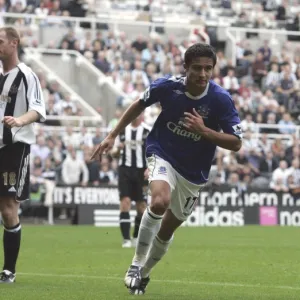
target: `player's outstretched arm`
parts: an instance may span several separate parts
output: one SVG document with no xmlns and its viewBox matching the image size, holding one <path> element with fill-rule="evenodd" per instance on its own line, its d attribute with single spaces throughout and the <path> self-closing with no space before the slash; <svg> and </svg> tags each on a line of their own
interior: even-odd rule
<svg viewBox="0 0 300 300">
<path fill-rule="evenodd" d="M 202 118 L 194 108 L 193 110 L 193 114 L 185 112 L 185 120 L 184 127 L 193 132 L 200 134 L 204 138 L 208 140 L 218 146 L 235 152 L 239 151 L 242 145 L 242 141 L 236 136 L 231 134 L 217 132 L 205 126 Z"/>
<path fill-rule="evenodd" d="M 106 153 L 111 150 L 114 144 L 116 137 L 125 129 L 127 125 L 133 121 L 135 119 L 144 111 L 145 107 L 139 100 L 134 101 L 125 112 L 119 121 L 116 126 L 108 135 L 97 147 L 93 154 L 92 153 L 91 160 L 92 160 L 96 158 L 101 159 L 101 154 Z"/>
<path fill-rule="evenodd" d="M 39 112 L 32 110 L 30 111 L 29 111 L 23 115 L 17 118 L 12 116 L 5 116 L 2 121 L 3 125 L 10 128 L 17 127 L 21 127 L 30 124 L 39 120 L 40 118 Z"/>
</svg>

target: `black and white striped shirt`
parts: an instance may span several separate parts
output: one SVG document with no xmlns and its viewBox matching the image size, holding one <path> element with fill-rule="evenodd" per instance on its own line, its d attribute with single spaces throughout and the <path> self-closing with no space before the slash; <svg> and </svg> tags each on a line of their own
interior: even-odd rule
<svg viewBox="0 0 300 300">
<path fill-rule="evenodd" d="M 5 74 L 0 74 L 0 120 L 2 120 L 4 116 L 8 116 L 19 117 L 23 115 L 28 111 L 34 110 L 38 112 L 40 116 L 40 121 L 45 121 L 46 117 L 45 105 L 41 88 L 39 81 L 35 73 L 27 66 L 23 63 L 19 63 L 16 67 Z M 11 129 L 4 126 L 2 122 L 0 122 L 0 148 L 12 143 L 21 142 L 29 144 L 35 143 L 36 141 L 33 124 L 29 124 L 22 127 L 15 127 Z"/>
<path fill-rule="evenodd" d="M 144 123 L 142 123 L 137 127 L 133 127 L 132 125 L 128 125 L 124 131 L 120 133 L 117 139 L 116 144 L 117 146 L 119 143 L 124 144 L 124 148 L 121 150 L 119 162 L 119 166 L 123 166 L 141 168 L 147 168 L 145 153 L 145 145 L 146 139 L 151 129 Z"/>
</svg>

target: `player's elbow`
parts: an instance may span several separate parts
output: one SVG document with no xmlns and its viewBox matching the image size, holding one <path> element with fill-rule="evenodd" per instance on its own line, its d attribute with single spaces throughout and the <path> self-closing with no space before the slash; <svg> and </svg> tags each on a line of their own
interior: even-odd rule
<svg viewBox="0 0 300 300">
<path fill-rule="evenodd" d="M 233 145 L 232 149 L 231 150 L 235 152 L 237 152 L 241 149 L 242 145 L 242 141 L 241 140 L 237 140 Z"/>
</svg>

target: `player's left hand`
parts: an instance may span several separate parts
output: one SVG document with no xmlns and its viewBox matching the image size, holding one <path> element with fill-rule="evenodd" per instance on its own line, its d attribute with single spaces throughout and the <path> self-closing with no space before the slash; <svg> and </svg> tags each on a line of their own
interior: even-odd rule
<svg viewBox="0 0 300 300">
<path fill-rule="evenodd" d="M 9 128 L 18 127 L 22 127 L 23 125 L 19 118 L 17 118 L 10 116 L 6 116 L 2 119 L 2 123 L 5 124 L 3 125 Z"/>
<path fill-rule="evenodd" d="M 205 131 L 206 127 L 204 124 L 203 119 L 198 113 L 194 107 L 193 109 L 193 113 L 186 112 L 184 113 L 185 117 L 185 121 L 183 125 L 185 128 L 192 132 L 199 134 L 203 133 Z"/>
</svg>

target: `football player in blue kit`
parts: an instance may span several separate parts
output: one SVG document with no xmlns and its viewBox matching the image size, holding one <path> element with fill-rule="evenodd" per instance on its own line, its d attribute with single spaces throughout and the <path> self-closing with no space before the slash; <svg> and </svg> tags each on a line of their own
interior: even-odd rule
<svg viewBox="0 0 300 300">
<path fill-rule="evenodd" d="M 162 109 L 147 139 L 146 153 L 149 173 L 149 185 L 151 196 L 151 202 L 143 214 L 134 257 L 130 266 L 126 273 L 124 281 L 131 294 L 144 294 L 150 279 L 149 274 L 158 261 L 164 256 L 171 244 L 175 230 L 186 220 L 191 213 L 198 196 L 208 179 L 211 166 L 217 146 L 233 151 L 238 151 L 242 145 L 242 136 L 239 117 L 230 94 L 210 79 L 216 62 L 216 55 L 214 50 L 210 45 L 197 43 L 188 48 L 184 57 L 184 67 L 186 71 L 186 76 L 180 77 L 166 77 L 158 79 L 149 86 L 140 98 L 131 104 L 116 126 L 94 152 L 92 158 L 99 157 L 112 148 L 118 134 L 147 107 L 159 101 Z"/>
</svg>

